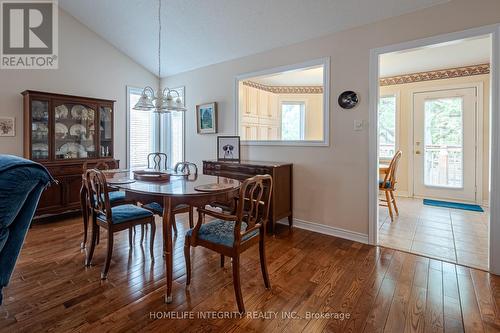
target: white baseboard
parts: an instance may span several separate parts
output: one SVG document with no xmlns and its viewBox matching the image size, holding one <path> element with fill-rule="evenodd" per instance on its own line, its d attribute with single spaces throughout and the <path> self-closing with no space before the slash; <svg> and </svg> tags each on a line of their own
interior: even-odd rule
<svg viewBox="0 0 500 333">
<path fill-rule="evenodd" d="M 395 196 L 400 197 L 409 197 L 408 191 L 400 191 L 396 190 L 395 192 Z"/>
<path fill-rule="evenodd" d="M 483 207 L 489 207 L 489 200 L 484 200 L 482 204 Z"/>
<path fill-rule="evenodd" d="M 330 226 L 307 221 L 302 220 L 294 218 L 293 221 L 293 226 L 297 228 L 337 237 L 366 244 L 368 244 L 368 235 L 343 229 Z M 276 222 L 280 224 L 288 225 L 288 219 L 283 219 Z"/>
</svg>

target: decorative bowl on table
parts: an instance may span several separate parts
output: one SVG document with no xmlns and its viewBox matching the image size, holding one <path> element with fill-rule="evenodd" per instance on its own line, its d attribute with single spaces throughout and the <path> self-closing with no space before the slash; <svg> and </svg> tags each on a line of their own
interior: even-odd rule
<svg viewBox="0 0 500 333">
<path fill-rule="evenodd" d="M 170 173 L 166 171 L 148 170 L 134 170 L 133 172 L 134 176 L 134 179 L 138 180 L 149 181 L 169 181 L 170 179 Z"/>
</svg>

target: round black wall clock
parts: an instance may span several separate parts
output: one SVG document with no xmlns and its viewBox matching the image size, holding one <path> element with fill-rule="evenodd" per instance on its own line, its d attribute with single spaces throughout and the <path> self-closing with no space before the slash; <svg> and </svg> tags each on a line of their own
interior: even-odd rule
<svg viewBox="0 0 500 333">
<path fill-rule="evenodd" d="M 347 109 L 351 109 L 355 107 L 358 104 L 359 100 L 357 93 L 353 91 L 344 91 L 344 92 L 340 94 L 338 99 L 338 103 L 342 108 Z"/>
</svg>

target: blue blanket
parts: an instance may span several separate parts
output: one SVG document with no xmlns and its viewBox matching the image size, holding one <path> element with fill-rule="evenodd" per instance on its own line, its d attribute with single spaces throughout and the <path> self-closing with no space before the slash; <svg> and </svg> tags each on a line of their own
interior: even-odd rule
<svg viewBox="0 0 500 333">
<path fill-rule="evenodd" d="M 13 270 L 27 232 L 32 220 L 42 192 L 54 179 L 43 165 L 16 156 L 0 154 L 0 305 L 2 300 L 2 288 L 7 285 Z"/>
</svg>

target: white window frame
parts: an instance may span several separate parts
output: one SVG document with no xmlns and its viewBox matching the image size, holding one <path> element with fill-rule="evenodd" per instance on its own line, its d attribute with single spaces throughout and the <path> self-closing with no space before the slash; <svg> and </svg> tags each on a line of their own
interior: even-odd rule
<svg viewBox="0 0 500 333">
<path fill-rule="evenodd" d="M 241 74 L 236 76 L 234 82 L 234 93 L 233 98 L 235 113 L 235 131 L 238 136 L 240 130 L 239 101 L 239 82 L 243 80 L 258 76 L 274 74 L 289 71 L 302 69 L 322 65 L 324 69 L 323 82 L 323 140 L 300 141 L 262 140 L 242 140 L 240 145 L 255 146 L 324 146 L 326 147 L 330 145 L 330 61 L 330 57 L 325 57 L 297 64 L 282 66 L 260 71 Z"/>
<path fill-rule="evenodd" d="M 142 88 L 131 86 L 126 86 L 126 128 L 127 126 L 126 133 L 126 162 L 127 168 L 130 168 L 130 160 L 131 162 L 130 153 L 130 110 L 133 106 L 130 105 L 130 94 L 133 93 L 138 93 L 138 94 L 142 93 Z M 158 133 L 160 132 L 160 123 L 158 114 L 155 114 L 154 123 L 154 127 L 152 132 L 153 144 L 153 153 L 159 150 L 160 145 Z M 152 112 L 150 111 L 142 111 L 145 112 Z"/>
<path fill-rule="evenodd" d="M 387 92 L 379 96 L 378 104 L 379 105 L 381 98 L 388 97 L 395 97 L 396 100 L 395 105 L 396 110 L 395 111 L 395 151 L 397 152 L 400 147 L 400 128 L 401 124 L 400 117 L 400 105 L 401 101 L 400 96 L 400 90 L 397 90 L 393 92 Z M 392 158 L 381 157 L 379 156 L 379 161 L 384 162 L 390 162 Z M 378 155 L 380 152 L 380 146 L 378 146 Z M 378 121 L 377 123 L 377 131 L 379 130 Z M 377 107 L 377 113 L 378 111 L 378 106 Z"/>
<path fill-rule="evenodd" d="M 280 110 L 279 108 L 281 122 L 280 125 L 280 129 L 281 131 L 280 136 L 282 139 L 283 133 L 283 106 L 284 104 L 291 105 L 297 105 L 301 106 L 300 123 L 300 140 L 305 140 L 306 118 L 306 101 L 300 100 L 284 100 L 280 101 Z M 281 139 L 284 141 L 294 141 L 292 140 L 285 140 Z"/>
</svg>

